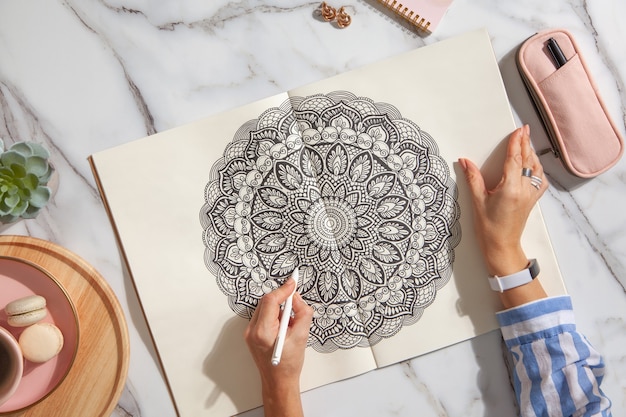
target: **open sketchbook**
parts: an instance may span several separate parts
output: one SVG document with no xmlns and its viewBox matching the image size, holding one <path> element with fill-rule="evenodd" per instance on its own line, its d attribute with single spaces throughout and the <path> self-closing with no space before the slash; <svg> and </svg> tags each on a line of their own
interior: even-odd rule
<svg viewBox="0 0 626 417">
<path fill-rule="evenodd" d="M 490 290 L 473 230 L 469 193 L 456 160 L 466 156 L 481 165 L 491 185 L 499 178 L 507 136 L 515 127 L 488 34 L 481 29 L 220 114 L 92 155 L 90 162 L 144 310 L 177 409 L 183 417 L 230 415 L 261 405 L 260 381 L 241 335 L 260 296 L 283 282 L 297 264 L 301 270 L 300 293 L 316 309 L 301 381 L 304 391 L 421 355 L 496 329 L 497 295 Z M 539 208 L 531 213 L 523 240 L 529 256 L 541 259 L 541 279 L 549 294 L 561 294 L 565 291 Z"/>
</svg>

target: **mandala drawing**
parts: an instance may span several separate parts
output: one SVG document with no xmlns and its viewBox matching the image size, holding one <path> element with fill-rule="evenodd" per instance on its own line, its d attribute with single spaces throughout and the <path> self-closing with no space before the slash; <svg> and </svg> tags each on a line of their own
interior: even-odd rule
<svg viewBox="0 0 626 417">
<path fill-rule="evenodd" d="M 300 269 L 299 293 L 315 310 L 310 332 L 309 345 L 322 352 L 372 345 L 397 333 L 402 327 L 416 322 L 451 276 L 454 250 L 460 239 L 459 208 L 456 199 L 456 187 L 433 139 L 410 120 L 404 119 L 395 107 L 345 92 L 291 98 L 278 108 L 271 108 L 239 129 L 221 158 L 212 168 L 200 216 L 205 247 L 205 263 L 236 313 L 249 319 L 262 295 L 280 286 L 297 265 Z"/>
</svg>

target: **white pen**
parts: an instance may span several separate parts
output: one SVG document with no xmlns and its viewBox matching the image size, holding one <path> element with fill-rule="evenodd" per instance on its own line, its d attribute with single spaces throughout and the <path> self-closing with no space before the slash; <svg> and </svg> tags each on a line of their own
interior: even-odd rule
<svg viewBox="0 0 626 417">
<path fill-rule="evenodd" d="M 277 366 L 280 362 L 287 331 L 288 325 L 292 310 L 292 306 L 293 296 L 296 290 L 299 280 L 299 270 L 297 266 L 293 272 L 291 278 L 295 280 L 296 284 L 292 293 L 288 297 L 285 302 L 279 326 L 279 330 L 275 344 L 272 359 L 272 365 Z"/>
</svg>

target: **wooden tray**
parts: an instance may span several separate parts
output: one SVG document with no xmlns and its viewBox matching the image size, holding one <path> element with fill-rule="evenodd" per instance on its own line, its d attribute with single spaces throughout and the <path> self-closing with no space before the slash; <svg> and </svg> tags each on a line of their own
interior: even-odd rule
<svg viewBox="0 0 626 417">
<path fill-rule="evenodd" d="M 0 236 L 0 254 L 28 260 L 46 270 L 58 280 L 68 293 L 77 310 L 80 330 L 79 343 L 75 361 L 65 380 L 46 398 L 27 410 L 9 415 L 15 416 L 32 417 L 38 416 L 55 417 L 79 416 L 83 417 L 98 416 L 109 417 L 115 407 L 124 387 L 127 375 L 129 362 L 129 344 L 128 331 L 123 311 L 115 295 L 106 281 L 94 268 L 75 254 L 64 248 L 50 242 L 26 236 Z"/>
</svg>

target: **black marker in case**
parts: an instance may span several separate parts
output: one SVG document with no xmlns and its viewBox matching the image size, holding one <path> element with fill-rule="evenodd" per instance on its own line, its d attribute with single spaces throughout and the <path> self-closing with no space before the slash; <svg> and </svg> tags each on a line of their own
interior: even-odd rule
<svg viewBox="0 0 626 417">
<path fill-rule="evenodd" d="M 566 58 L 558 44 L 554 38 L 550 38 L 547 42 L 547 48 L 553 58 L 557 69 L 563 66 L 567 62 Z"/>
</svg>

